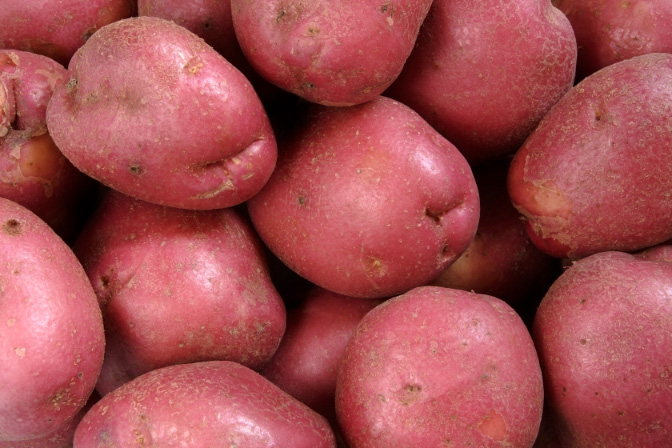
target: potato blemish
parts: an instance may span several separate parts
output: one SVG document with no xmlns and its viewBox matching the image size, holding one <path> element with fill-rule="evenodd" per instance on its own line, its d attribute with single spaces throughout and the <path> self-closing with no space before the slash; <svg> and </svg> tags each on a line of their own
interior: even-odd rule
<svg viewBox="0 0 672 448">
<path fill-rule="evenodd" d="M 14 219 L 9 219 L 3 223 L 3 232 L 10 236 L 17 236 L 23 233 L 22 225 L 18 220 Z"/>
<path fill-rule="evenodd" d="M 489 438 L 495 441 L 502 441 L 507 438 L 508 433 L 506 427 L 506 423 L 502 415 L 493 410 L 478 426 L 479 431 Z"/>
</svg>

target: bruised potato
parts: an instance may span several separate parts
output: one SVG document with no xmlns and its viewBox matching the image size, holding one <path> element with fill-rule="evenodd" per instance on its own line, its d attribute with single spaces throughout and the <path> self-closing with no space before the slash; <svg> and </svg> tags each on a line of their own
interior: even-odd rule
<svg viewBox="0 0 672 448">
<path fill-rule="evenodd" d="M 69 65 L 66 81 L 57 86 L 47 109 L 47 124 L 57 146 L 77 168 L 111 188 L 145 201 L 186 209 L 212 209 L 232 206 L 243 202 L 258 192 L 268 179 L 275 165 L 276 145 L 270 123 L 262 104 L 248 80 L 231 64 L 192 32 L 169 21 L 153 17 L 138 17 L 118 21 L 99 30 L 77 52 Z"/>
</svg>

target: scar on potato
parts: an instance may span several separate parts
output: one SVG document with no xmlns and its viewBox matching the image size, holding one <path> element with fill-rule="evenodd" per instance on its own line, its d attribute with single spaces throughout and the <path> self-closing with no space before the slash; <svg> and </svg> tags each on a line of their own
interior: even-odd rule
<svg viewBox="0 0 672 448">
<path fill-rule="evenodd" d="M 21 223 L 16 219 L 12 218 L 4 222 L 3 227 L 3 232 L 10 236 L 17 236 L 22 235 L 23 231 Z"/>
</svg>

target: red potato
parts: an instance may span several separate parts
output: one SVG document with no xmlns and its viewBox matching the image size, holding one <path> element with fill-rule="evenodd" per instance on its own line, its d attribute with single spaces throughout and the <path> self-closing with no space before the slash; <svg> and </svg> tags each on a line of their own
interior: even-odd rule
<svg viewBox="0 0 672 448">
<path fill-rule="evenodd" d="M 95 31 L 108 24 L 134 15 L 136 11 L 135 0 L 24 0 L 16 1 L 12 0 L 4 2 L 0 11 L 0 21 L 3 25 L 0 29 L 0 48 L 22 50 L 44 55 L 66 65 L 77 49 L 82 46 Z"/>
<path fill-rule="evenodd" d="M 538 432 L 542 413 L 543 393 L 541 372 L 532 339 L 520 317 L 504 302 L 494 297 L 434 286 L 417 288 L 384 302 L 368 313 L 359 323 L 347 346 L 339 368 L 336 386 L 336 410 L 341 429 L 350 448 L 443 447 L 532 447 Z"/>
<path fill-rule="evenodd" d="M 56 84 L 62 81 L 68 74 L 64 67 L 48 57 L 17 50 L 0 50 L 0 196 L 21 204 L 36 214 L 54 229 L 59 236 L 71 243 L 82 225 L 86 215 L 83 211 L 88 210 L 96 187 L 95 181 L 77 170 L 58 149 L 49 134 L 45 123 L 46 108 Z"/>
<path fill-rule="evenodd" d="M 72 251 L 53 231 L 49 226 L 26 208 L 4 198 L 0 198 L 0 366 L 0 442 L 28 440 L 44 436 L 58 430 L 82 409 L 93 390 L 101 368 L 105 343 L 102 317 L 92 288 L 84 271 Z"/>
<path fill-rule="evenodd" d="M 260 244 L 249 223 L 234 208 L 209 211 L 190 211 L 154 205 L 111 191 L 106 197 L 75 243 L 74 250 L 81 261 L 96 292 L 104 317 L 107 345 L 104 364 L 96 387 L 99 394 L 104 395 L 140 374 L 166 365 L 209 360 L 232 360 L 256 370 L 264 365 L 275 352 L 285 331 L 285 309 L 281 298 L 271 282 Z"/>
<path fill-rule="evenodd" d="M 672 53 L 672 2 L 666 0 L 552 0 L 553 4 L 567 16 L 574 30 L 578 44 L 577 79 L 580 80 L 600 69 L 612 64 L 632 57 L 650 53 Z"/>
<path fill-rule="evenodd" d="M 502 2 L 498 0 L 435 0 L 420 31 L 416 46 L 397 80 L 384 94 L 409 105 L 456 146 L 473 166 L 497 159 L 516 150 L 545 114 L 572 86 L 575 74 L 577 47 L 573 30 L 567 18 L 547 0 L 523 0 Z"/>
<path fill-rule="evenodd" d="M 381 301 L 347 297 L 315 286 L 299 306 L 288 311 L 286 332 L 276 352 L 269 362 L 260 370 L 261 374 L 283 390 L 326 417 L 334 417 L 334 395 L 338 366 L 348 340 L 356 326 L 366 313 L 378 305 Z"/>
<path fill-rule="evenodd" d="M 415 43 L 419 29 L 431 4 L 431 0 L 402 0 L 393 2 L 386 0 L 335 1 L 233 0 L 231 4 L 234 29 L 242 50 L 254 68 L 268 81 L 309 101 L 325 105 L 338 106 L 356 105 L 374 99 L 388 87 L 399 74 Z"/>
<path fill-rule="evenodd" d="M 542 250 L 557 257 L 575 259 L 606 250 L 635 251 L 672 239 L 672 151 L 672 126 L 670 122 L 672 107 L 672 54 L 648 54 L 611 65 L 586 78 L 553 107 L 515 155 L 509 172 L 508 191 L 515 206 L 525 217 L 530 238 Z"/>
<path fill-rule="evenodd" d="M 145 201 L 174 207 L 192 209 L 216 209 L 240 204 L 258 192 L 268 179 L 274 168 L 277 155 L 275 138 L 263 106 L 249 82 L 237 69 L 190 31 L 169 21 L 153 17 L 138 17 L 115 22 L 98 31 L 76 53 L 69 66 L 68 81 L 57 86 L 47 109 L 47 124 L 58 147 L 77 168 L 111 188 Z"/>
<path fill-rule="evenodd" d="M 325 419 L 281 390 L 257 373 L 236 363 L 224 361 L 206 362 L 171 366 L 149 372 L 126 384 L 100 400 L 84 417 L 76 431 L 73 448 L 107 447 L 128 448 L 142 446 L 169 447 L 326 448 L 335 447 L 334 436 Z"/>
<path fill-rule="evenodd" d="M 478 194 L 472 171 L 460 153 L 408 107 L 384 97 L 348 109 L 313 105 L 296 131 L 284 142 L 276 171 L 261 192 L 247 202 L 253 225 L 270 250 L 290 268 L 313 283 L 333 292 L 354 297 L 379 298 L 392 296 L 428 282 L 438 275 L 466 249 L 476 232 L 479 212 Z"/>
<path fill-rule="evenodd" d="M 595 447 L 664 447 L 672 445 L 672 364 L 672 266 L 669 262 L 647 261 L 625 253 L 608 251 L 589 256 L 574 263 L 553 284 L 542 301 L 533 325 L 533 335 L 542 365 L 548 402 L 556 416 L 558 435 L 562 448 Z"/>
</svg>

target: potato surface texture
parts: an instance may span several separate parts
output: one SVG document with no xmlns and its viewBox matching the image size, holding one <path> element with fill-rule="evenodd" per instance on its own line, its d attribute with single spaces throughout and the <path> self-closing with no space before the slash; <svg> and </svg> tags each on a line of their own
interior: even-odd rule
<svg viewBox="0 0 672 448">
<path fill-rule="evenodd" d="M 207 447 L 286 448 L 335 448 L 334 435 L 324 418 L 288 395 L 257 373 L 236 363 L 224 361 L 176 365 L 155 370 L 139 377 L 101 399 L 84 417 L 75 434 L 74 448 L 128 448 L 141 446 L 202 448 Z"/>
<path fill-rule="evenodd" d="M 534 244 L 544 251 L 559 258 L 578 258 L 606 250 L 634 251 L 658 244 L 672 237 L 672 151 L 672 54 L 651 54 L 636 57 L 607 67 L 586 78 L 561 99 L 545 117 L 514 157 L 508 177 L 508 190 L 513 203 L 527 220 L 528 232 Z"/>
<path fill-rule="evenodd" d="M 508 305 L 494 297 L 441 287 L 428 286 L 417 288 L 382 303 L 367 314 L 359 323 L 347 346 L 339 368 L 336 386 L 336 410 L 339 423 L 349 448 L 466 447 L 531 447 L 539 429 L 543 400 L 541 370 L 530 334 L 520 318 Z"/>
<path fill-rule="evenodd" d="M 47 109 L 47 124 L 58 147 L 77 168 L 106 185 L 131 196 L 153 203 L 188 209 L 215 209 L 239 204 L 258 192 L 268 179 L 274 167 L 277 154 L 275 139 L 265 110 L 249 82 L 237 69 L 190 31 L 171 22 L 153 17 L 137 17 L 116 22 L 96 32 L 77 52 L 70 63 L 68 79 L 57 87 Z"/>
<path fill-rule="evenodd" d="M 540 304 L 533 326 L 533 335 L 542 365 L 548 402 L 556 416 L 558 433 L 562 448 L 613 447 L 666 447 L 672 445 L 672 267 L 671 262 L 653 261 L 620 252 L 608 251 L 589 256 L 574 263 L 552 285 Z"/>
<path fill-rule="evenodd" d="M 476 231 L 479 212 L 478 192 L 472 172 L 463 156 L 411 109 L 388 98 L 380 98 L 348 109 L 313 105 L 303 118 L 303 124 L 282 143 L 278 167 L 264 189 L 247 203 L 253 224 L 263 241 L 280 259 L 301 276 L 330 291 L 354 297 L 380 298 L 395 295 L 430 281 L 458 257 L 468 246 Z"/>
<path fill-rule="evenodd" d="M 285 330 L 285 309 L 281 298 L 271 282 L 261 245 L 247 220 L 234 208 L 198 211 L 171 208 L 140 201 L 112 191 L 108 194 L 75 243 L 74 250 L 81 261 L 96 292 L 104 316 L 107 345 L 105 359 L 97 386 L 99 393 L 105 394 L 131 379 L 150 370 L 173 364 L 211 360 L 232 360 L 257 370 L 266 363 L 276 351 Z"/>
<path fill-rule="evenodd" d="M 278 86 L 310 101 L 324 105 L 343 106 L 358 104 L 373 99 L 385 90 L 399 74 L 414 45 L 420 27 L 431 4 L 431 0 L 356 0 L 303 1 L 267 0 L 233 0 L 231 4 L 234 28 L 242 50 L 254 68 L 266 79 Z"/>
<path fill-rule="evenodd" d="M 35 438 L 54 432 L 82 409 L 93 390 L 101 368 L 105 343 L 102 317 L 92 288 L 82 267 L 69 247 L 41 220 L 26 208 L 4 198 L 0 198 L 0 366 L 0 441 L 14 441 Z"/>
</svg>

